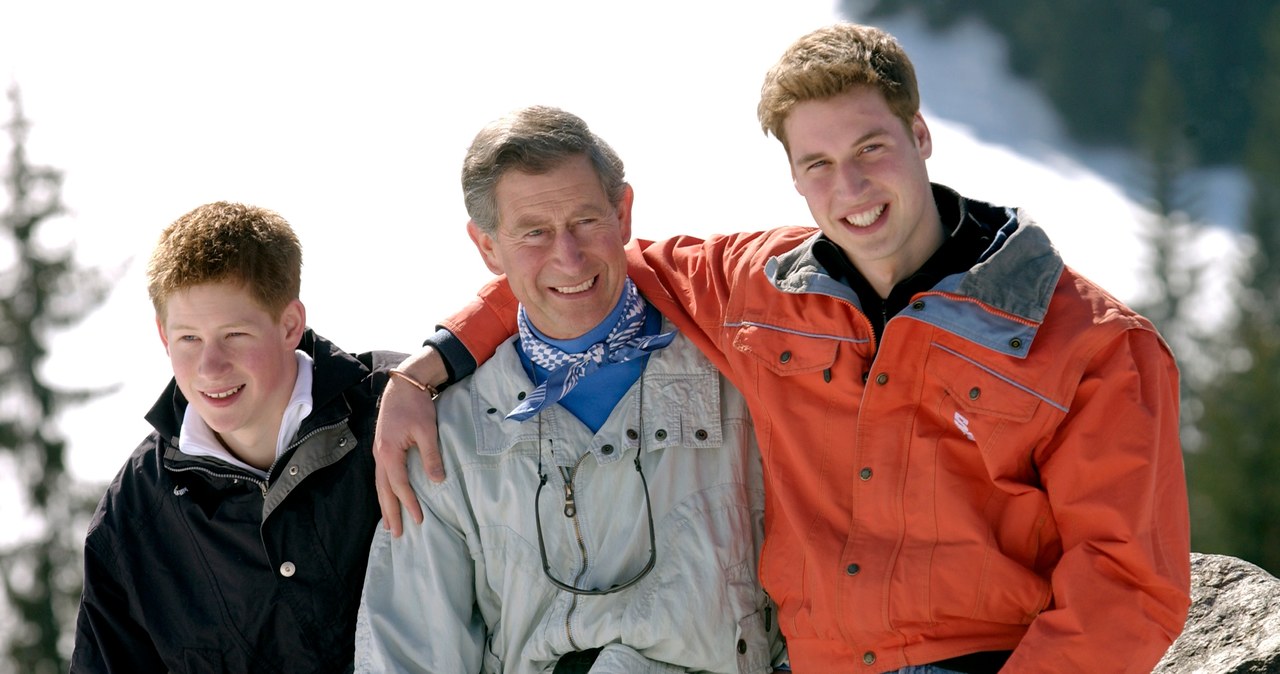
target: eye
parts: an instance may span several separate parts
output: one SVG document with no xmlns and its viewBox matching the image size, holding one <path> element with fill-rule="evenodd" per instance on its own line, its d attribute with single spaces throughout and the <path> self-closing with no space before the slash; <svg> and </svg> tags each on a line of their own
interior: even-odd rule
<svg viewBox="0 0 1280 674">
<path fill-rule="evenodd" d="M 815 170 L 820 169 L 828 165 L 828 162 L 825 160 L 819 160 L 811 163 L 806 166 L 806 171 L 811 171 Z"/>
<path fill-rule="evenodd" d="M 882 144 L 876 143 L 866 145 L 859 150 L 859 154 L 862 155 L 878 151 L 884 147 Z"/>
<path fill-rule="evenodd" d="M 193 343 L 199 341 L 198 337 L 194 335 L 182 335 L 177 338 L 177 341 L 184 342 Z"/>
</svg>

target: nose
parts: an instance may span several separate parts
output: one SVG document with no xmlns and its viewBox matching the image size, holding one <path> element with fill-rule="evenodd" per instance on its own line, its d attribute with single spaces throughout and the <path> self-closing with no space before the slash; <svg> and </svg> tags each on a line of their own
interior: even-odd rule
<svg viewBox="0 0 1280 674">
<path fill-rule="evenodd" d="M 554 255 L 557 262 L 563 267 L 571 269 L 581 265 L 585 259 L 583 251 L 584 244 L 576 227 L 568 227 L 556 237 L 554 244 Z"/>
<path fill-rule="evenodd" d="M 857 197 L 865 190 L 869 182 L 865 174 L 855 162 L 845 162 L 840 168 L 837 183 L 837 190 L 845 196 Z"/>
<path fill-rule="evenodd" d="M 225 348 L 219 339 L 206 342 L 201 350 L 198 366 L 200 376 L 217 376 L 230 368 Z"/>
</svg>

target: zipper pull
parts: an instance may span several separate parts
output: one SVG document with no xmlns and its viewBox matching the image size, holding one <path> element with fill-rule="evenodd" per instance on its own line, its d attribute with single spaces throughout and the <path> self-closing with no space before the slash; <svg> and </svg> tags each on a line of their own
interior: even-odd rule
<svg viewBox="0 0 1280 674">
<path fill-rule="evenodd" d="M 576 514 L 576 506 L 574 498 L 573 476 L 573 472 L 562 467 L 561 470 L 564 481 L 565 503 L 563 510 L 565 516 L 572 519 Z"/>
<path fill-rule="evenodd" d="M 565 503 L 563 512 L 565 516 L 571 518 L 575 516 L 576 512 L 576 506 L 574 500 L 574 490 L 572 482 L 565 482 Z"/>
</svg>

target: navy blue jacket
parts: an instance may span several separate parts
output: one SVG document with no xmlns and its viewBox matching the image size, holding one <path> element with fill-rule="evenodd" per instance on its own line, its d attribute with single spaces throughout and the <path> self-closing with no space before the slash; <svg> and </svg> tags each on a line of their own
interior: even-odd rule
<svg viewBox="0 0 1280 674">
<path fill-rule="evenodd" d="M 371 451 L 378 399 L 386 382 L 386 371 L 404 356 L 379 351 L 354 357 L 308 330 L 298 346 L 314 358 L 313 409 L 266 480 L 217 460 L 180 454 L 176 446 L 186 401 L 173 381 L 147 416 L 155 430 L 139 446 L 110 485 L 91 522 L 85 545 L 85 576 L 71 672 L 349 672 L 353 658 L 353 636 L 370 541 L 379 518 Z"/>
</svg>

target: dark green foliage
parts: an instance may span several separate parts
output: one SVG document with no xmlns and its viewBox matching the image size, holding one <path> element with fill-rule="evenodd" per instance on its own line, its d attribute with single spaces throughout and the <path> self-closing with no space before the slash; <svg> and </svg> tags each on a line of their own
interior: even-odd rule
<svg viewBox="0 0 1280 674">
<path fill-rule="evenodd" d="M 1200 426 L 1205 442 L 1201 449 L 1187 458 L 1193 501 L 1193 535 L 1198 550 L 1227 553 L 1247 559 L 1275 573 L 1280 573 L 1280 441 L 1280 303 L 1280 184 L 1280 8 L 1260 27 L 1266 49 L 1253 107 L 1257 112 L 1248 140 L 1245 164 L 1253 189 L 1247 229 L 1255 245 L 1237 305 L 1240 314 L 1219 361 L 1225 366 L 1220 378 L 1202 392 L 1204 416 Z"/>
<path fill-rule="evenodd" d="M 1197 211 L 1196 194 L 1190 171 L 1195 164 L 1191 144 L 1182 133 L 1184 110 L 1181 86 L 1165 59 L 1156 58 L 1149 62 L 1143 76 L 1134 117 L 1136 149 L 1143 172 L 1139 179 L 1148 215 L 1139 223 L 1141 235 L 1149 255 L 1148 269 L 1152 292 L 1134 305 L 1135 309 L 1152 320 L 1171 347 L 1178 361 L 1181 379 L 1183 437 L 1193 444 L 1198 436 L 1193 428 L 1199 409 L 1196 393 L 1201 385 L 1213 377 L 1208 350 L 1209 337 L 1199 325 L 1194 314 L 1201 289 L 1204 263 L 1196 260 L 1196 249 L 1202 237 L 1202 225 L 1191 214 Z"/>
<path fill-rule="evenodd" d="M 1258 244 L 1252 271 L 1252 286 L 1267 297 L 1266 307 L 1275 307 L 1277 297 L 1275 293 L 1280 289 L 1280 6 L 1271 14 L 1263 29 L 1266 51 L 1258 66 L 1262 72 L 1254 94 L 1252 107 L 1256 110 L 1255 121 L 1246 137 L 1247 148 L 1244 165 L 1252 180 L 1253 190 L 1248 231 Z"/>
<path fill-rule="evenodd" d="M 1208 164 L 1240 164 L 1246 147 L 1244 129 L 1252 128 L 1256 111 L 1245 103 L 1258 86 L 1264 54 L 1258 30 L 1280 0 L 1244 0 L 1229 2 L 1205 2 L 1201 0 L 1077 0 L 1066 2 L 1050 0 L 843 0 L 848 10 L 868 6 L 867 21 L 909 10 L 920 10 L 933 27 L 947 27 L 964 18 L 978 18 L 1008 39 L 1010 63 L 1016 74 L 1036 82 L 1063 116 L 1072 137 L 1087 143 L 1124 147 L 1137 145 L 1131 120 L 1139 104 L 1140 88 L 1150 60 L 1163 58 L 1182 85 L 1187 106 L 1183 132 L 1201 161 Z"/>
<path fill-rule="evenodd" d="M 7 128 L 10 150 L 3 178 L 7 197 L 0 219 L 0 244 L 10 248 L 15 263 L 0 270 L 0 416 L 0 456 L 13 463 L 28 511 L 25 518 L 16 513 L 6 513 L 6 527 L 29 522 L 36 533 L 0 549 L 0 570 L 7 607 L 2 609 L 17 627 L 0 638 L 0 645 L 12 667 L 22 672 L 66 672 L 67 641 L 80 593 L 81 548 L 89 514 L 98 490 L 74 484 L 66 469 L 65 443 L 55 423 L 58 412 L 89 397 L 94 392 L 58 388 L 43 380 L 41 370 L 47 355 L 46 340 L 52 331 L 74 324 L 103 301 L 108 286 L 97 273 L 77 267 L 70 252 L 51 250 L 41 242 L 40 228 L 66 213 L 61 198 L 61 174 L 56 170 L 31 164 L 26 155 L 27 124 L 16 87 L 8 91 L 13 110 Z"/>
<path fill-rule="evenodd" d="M 1274 323 L 1269 324 L 1253 315 L 1246 315 L 1234 331 L 1235 346 L 1223 359 L 1229 369 L 1203 392 L 1204 413 L 1198 425 L 1205 439 L 1200 450 L 1187 454 L 1188 477 L 1191 489 L 1193 548 L 1198 551 L 1228 554 L 1251 561 L 1274 574 L 1280 574 L 1280 483 L 1280 441 L 1280 333 Z"/>
</svg>

